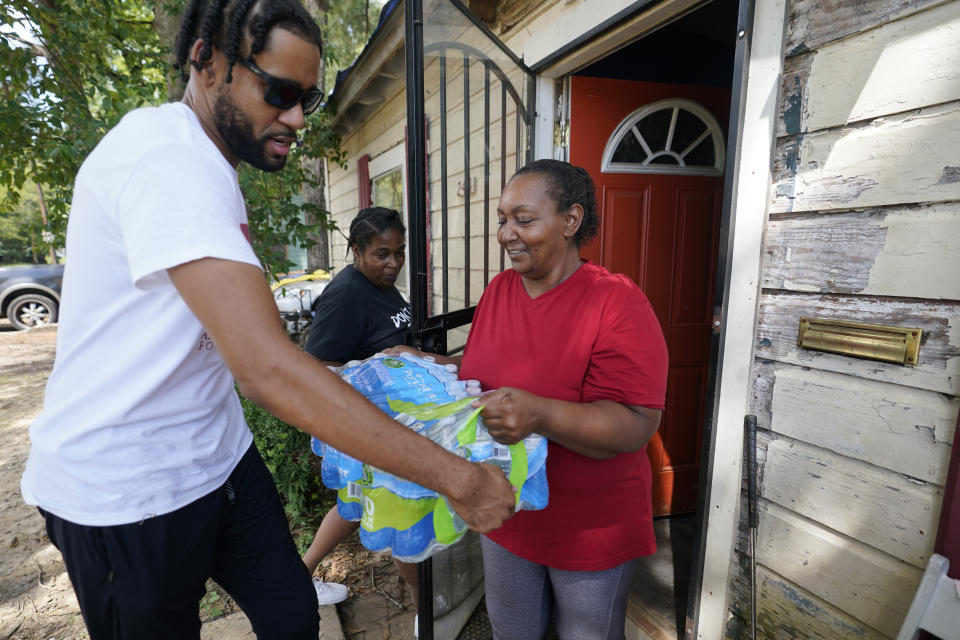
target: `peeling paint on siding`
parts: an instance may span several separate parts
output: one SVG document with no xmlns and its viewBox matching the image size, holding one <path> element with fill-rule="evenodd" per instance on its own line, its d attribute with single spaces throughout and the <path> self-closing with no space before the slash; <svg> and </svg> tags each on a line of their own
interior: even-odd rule
<svg viewBox="0 0 960 640">
<path fill-rule="evenodd" d="M 811 445 L 789 438 L 782 438 L 768 443 L 766 472 L 761 485 L 761 494 L 764 498 L 820 524 L 872 546 L 923 569 L 933 548 L 934 537 L 923 534 L 923 530 L 935 530 L 943 492 L 939 487 L 833 453 L 817 444 Z M 843 407 L 839 407 L 831 427 L 842 431 L 855 428 L 843 413 Z M 943 467 L 947 466 L 950 446 L 941 446 L 929 451 L 943 459 Z M 810 402 L 817 401 L 820 393 L 807 397 Z M 924 436 L 912 433 L 908 437 L 920 438 Z M 887 408 L 879 404 L 879 411 Z"/>
<path fill-rule="evenodd" d="M 960 254 L 953 245 L 956 238 L 960 238 L 960 210 L 953 204 L 872 209 L 827 215 L 813 213 L 776 217 L 768 223 L 764 249 L 763 284 L 764 288 L 829 293 L 857 293 L 888 296 L 951 300 L 960 300 Z"/>
<path fill-rule="evenodd" d="M 794 91 L 790 93 L 786 96 L 787 107 L 783 111 L 783 120 L 786 133 L 791 135 L 799 133 L 801 129 L 801 120 L 802 108 L 803 88 L 799 78 L 794 77 Z"/>
<path fill-rule="evenodd" d="M 896 635 L 922 576 L 923 570 L 849 537 L 832 531 L 775 504 L 765 502 L 761 504 L 757 546 L 757 563 L 775 567 L 781 576 L 877 630 L 891 637 Z"/>
<path fill-rule="evenodd" d="M 771 406 L 771 430 L 846 456 L 925 481 L 943 485 L 946 479 L 952 433 L 957 413 L 957 403 L 937 394 L 822 372 L 805 372 L 790 368 L 777 371 Z M 916 429 L 917 423 L 931 426 L 939 436 L 931 439 Z"/>
<path fill-rule="evenodd" d="M 945 166 L 940 179 L 939 184 L 946 184 L 960 182 L 960 167 L 952 166 Z"/>
<path fill-rule="evenodd" d="M 857 200 L 862 193 L 876 186 L 878 181 L 870 178 L 859 176 L 846 177 L 842 176 L 829 176 L 817 181 L 809 181 L 807 185 L 821 191 L 810 198 L 811 204 L 815 205 L 821 202 L 826 203 L 851 203 Z"/>
<path fill-rule="evenodd" d="M 807 111 L 807 93 L 806 89 L 809 83 L 809 75 L 812 63 L 815 57 L 815 52 L 792 57 L 785 61 L 780 91 L 781 97 L 781 104 L 779 110 L 780 115 L 775 133 L 779 137 L 801 133 L 803 128 L 804 115 Z"/>
<path fill-rule="evenodd" d="M 791 172 L 796 173 L 798 166 L 798 162 L 800 150 L 801 139 L 799 137 L 795 140 L 785 145 L 783 152 L 783 165 Z"/>
<path fill-rule="evenodd" d="M 808 57 L 809 65 L 802 89 L 806 99 L 801 116 L 800 131 L 812 131 L 826 129 L 952 101 L 960 97 L 960 3 L 950 2 L 884 25 L 854 38 L 849 38 L 824 46 Z"/>
<path fill-rule="evenodd" d="M 841 2 L 791 2 L 788 37 L 786 44 L 789 55 L 817 48 L 821 45 L 863 32 L 902 16 L 920 12 L 927 6 L 934 4 L 941 0 L 888 0 L 881 2 L 874 0 L 845 0 Z"/>
<path fill-rule="evenodd" d="M 768 205 L 749 408 L 758 417 L 762 491 L 758 557 L 758 637 L 813 640 L 893 637 L 930 550 L 960 401 L 960 254 L 952 244 L 960 237 L 960 170 L 956 151 L 960 142 L 960 7 L 957 0 L 851 0 L 822 2 L 788 1 L 788 20 Z M 801 349 L 796 344 L 798 317 L 818 316 L 924 329 L 919 364 L 908 367 Z M 737 638 L 749 630 L 749 572 L 733 563 L 727 634 Z M 735 557 L 745 555 L 747 534 L 742 515 Z"/>
<path fill-rule="evenodd" d="M 870 628 L 807 591 L 787 581 L 762 565 L 757 565 L 757 637 L 766 640 L 887 640 L 888 637 Z M 732 640 L 740 640 L 749 637 L 749 564 L 746 552 L 734 554 L 742 557 L 741 562 L 731 562 L 731 569 L 738 571 L 732 584 L 731 617 L 728 621 L 726 637 Z M 740 546 L 745 549 L 746 545 L 741 534 Z"/>
<path fill-rule="evenodd" d="M 841 214 L 829 216 L 813 216 L 809 218 L 771 221 L 768 226 L 764 256 L 763 279 L 764 287 L 804 291 L 858 293 L 867 289 L 870 268 L 886 242 L 886 229 L 869 223 L 877 218 L 877 214 Z"/>
<path fill-rule="evenodd" d="M 771 213 L 823 210 L 929 202 L 960 199 L 960 181 L 941 183 L 944 170 L 943 158 L 954 158 L 960 133 L 960 104 L 954 102 L 899 115 L 876 119 L 866 124 L 842 129 L 805 134 L 780 141 L 774 165 L 775 195 L 770 208 Z"/>
</svg>

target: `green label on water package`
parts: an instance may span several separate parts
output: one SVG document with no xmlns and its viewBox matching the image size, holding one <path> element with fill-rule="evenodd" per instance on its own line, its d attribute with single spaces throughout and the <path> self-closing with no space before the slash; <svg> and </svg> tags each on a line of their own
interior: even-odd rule
<svg viewBox="0 0 960 640">
<path fill-rule="evenodd" d="M 440 419 L 455 414 L 463 408 L 469 405 L 475 398 L 467 397 L 457 401 L 438 404 L 431 402 L 420 404 L 408 401 L 392 399 L 388 397 L 388 406 L 395 414 L 404 413 L 422 421 L 428 421 Z"/>
<path fill-rule="evenodd" d="M 437 502 L 443 502 L 436 497 L 413 499 L 402 498 L 384 488 L 363 488 L 362 497 L 350 496 L 347 487 L 338 490 L 338 496 L 343 503 L 361 503 L 363 510 L 363 514 L 361 518 L 361 526 L 368 531 L 376 531 L 385 527 L 389 527 L 399 530 L 408 529 L 421 520 L 435 508 Z"/>
<path fill-rule="evenodd" d="M 457 541 L 463 533 L 462 531 L 458 532 L 454 525 L 452 512 L 444 499 L 437 499 L 434 509 L 433 521 L 436 540 L 442 544 L 449 545 Z"/>
<path fill-rule="evenodd" d="M 509 480 L 513 486 L 517 489 L 515 496 L 515 503 L 519 504 L 522 486 L 527 478 L 528 472 L 528 462 L 526 449 L 522 441 L 509 446 L 511 453 L 511 467 L 509 475 Z"/>
</svg>

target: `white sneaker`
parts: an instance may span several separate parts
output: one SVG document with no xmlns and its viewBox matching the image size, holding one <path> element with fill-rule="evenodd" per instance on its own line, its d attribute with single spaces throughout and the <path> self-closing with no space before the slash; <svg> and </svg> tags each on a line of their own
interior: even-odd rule
<svg viewBox="0 0 960 640">
<path fill-rule="evenodd" d="M 316 591 L 319 605 L 326 605 L 335 604 L 341 602 L 347 598 L 349 592 L 349 588 L 342 584 L 325 582 L 315 576 L 312 580 Z"/>
</svg>

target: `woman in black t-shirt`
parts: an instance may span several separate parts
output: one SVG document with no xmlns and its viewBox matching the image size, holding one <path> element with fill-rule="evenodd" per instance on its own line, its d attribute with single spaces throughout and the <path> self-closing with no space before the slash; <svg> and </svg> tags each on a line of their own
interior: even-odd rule
<svg viewBox="0 0 960 640">
<path fill-rule="evenodd" d="M 371 207 L 360 211 L 351 223 L 348 241 L 348 253 L 353 252 L 354 261 L 338 273 L 322 292 L 308 338 L 305 351 L 329 365 L 340 365 L 352 360 L 365 359 L 384 349 L 405 343 L 411 326 L 409 306 L 394 285 L 405 260 L 405 229 L 398 211 L 380 207 Z M 316 570 L 320 562 L 333 548 L 357 529 L 360 524 L 344 519 L 334 507 L 324 518 L 303 560 L 311 574 Z M 323 582 L 318 578 L 314 578 L 319 604 L 330 604 L 342 601 L 349 592 L 344 585 Z M 399 573 L 404 578 L 416 600 L 416 565 L 395 561 Z"/>
<path fill-rule="evenodd" d="M 348 252 L 353 252 L 354 262 L 342 269 L 324 289 L 319 298 L 305 349 L 307 353 L 329 363 L 341 364 L 354 359 L 365 359 L 386 348 L 404 343 L 410 328 L 410 308 L 395 286 L 396 279 L 405 261 L 405 229 L 398 212 L 391 209 L 375 207 L 361 210 L 351 223 Z"/>
</svg>

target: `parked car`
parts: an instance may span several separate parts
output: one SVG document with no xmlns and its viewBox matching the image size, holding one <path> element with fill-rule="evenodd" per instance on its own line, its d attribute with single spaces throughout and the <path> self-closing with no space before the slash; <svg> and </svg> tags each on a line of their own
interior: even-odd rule
<svg viewBox="0 0 960 640">
<path fill-rule="evenodd" d="M 14 328 L 20 330 L 57 322 L 61 289 L 64 268 L 63 264 L 51 265 L 41 265 L 21 265 L 0 267 L 0 317 L 7 317 Z"/>
<path fill-rule="evenodd" d="M 300 344 L 304 345 L 320 295 L 333 276 L 322 268 L 313 272 L 296 277 L 283 279 L 272 285 L 275 300 L 280 314 L 284 321 L 288 335 Z"/>
</svg>

